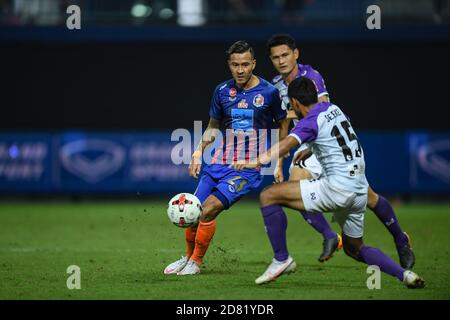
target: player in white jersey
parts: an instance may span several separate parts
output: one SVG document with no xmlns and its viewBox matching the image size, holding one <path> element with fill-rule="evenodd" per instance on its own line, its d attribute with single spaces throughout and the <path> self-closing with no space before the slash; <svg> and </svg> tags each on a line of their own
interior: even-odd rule
<svg viewBox="0 0 450 320">
<path fill-rule="evenodd" d="M 316 85 L 319 102 L 329 102 L 329 95 L 324 80 L 318 71 L 314 70 L 311 66 L 296 63 L 299 57 L 299 51 L 294 40 L 291 36 L 285 34 L 275 35 L 268 40 L 267 45 L 272 63 L 274 67 L 280 74 L 273 79 L 273 83 L 279 90 L 283 105 L 288 111 L 288 118 L 293 119 L 294 125 L 298 122 L 296 114 L 291 108 L 287 91 L 288 86 L 291 81 L 300 76 L 311 79 Z M 412 268 L 415 262 L 415 257 L 411 247 L 408 235 L 401 228 L 394 211 L 388 200 L 374 192 L 374 191 L 369 185 L 368 192 L 368 206 L 389 231 L 393 237 L 399 257 L 400 263 L 404 268 L 408 269 Z M 315 156 L 308 152 L 307 144 L 302 144 L 295 154 L 290 167 L 289 181 L 295 181 L 303 179 L 310 179 L 319 177 L 322 173 L 322 168 Z M 311 218 L 311 215 L 302 213 L 303 217 L 309 222 L 312 227 L 321 232 L 324 237 L 331 234 L 329 224 L 319 215 L 315 218 Z M 324 243 L 324 253 L 328 249 L 328 253 L 337 245 L 335 240 L 331 239 L 328 243 Z M 282 170 L 278 168 L 276 181 L 283 181 Z"/>
<path fill-rule="evenodd" d="M 343 244 L 345 253 L 360 262 L 378 266 L 381 271 L 396 277 L 410 288 L 424 288 L 425 282 L 417 274 L 401 267 L 379 249 L 365 245 L 362 240 L 363 232 L 364 213 L 366 208 L 368 184 L 365 175 L 364 153 L 355 132 L 346 116 L 340 108 L 328 102 L 318 102 L 316 84 L 306 77 L 299 77 L 291 82 L 288 88 L 288 93 L 292 107 L 296 114 L 303 117 L 287 137 L 262 154 L 252 163 L 234 163 L 231 167 L 238 169 L 258 167 L 287 154 L 291 149 L 308 142 L 313 153 L 317 158 L 323 170 L 322 175 L 317 179 L 284 182 L 267 187 L 260 195 L 261 210 L 263 215 L 280 216 L 284 207 L 315 212 L 333 212 L 335 218 L 340 224 L 343 236 Z M 281 275 L 289 272 L 295 268 L 295 263 L 290 254 L 285 261 L 273 261 L 264 273 L 254 281 L 258 284 L 263 284 L 274 280 Z M 280 231 L 284 226 L 275 220 L 268 224 L 265 219 L 267 232 L 273 246 L 285 242 Z"/>
</svg>

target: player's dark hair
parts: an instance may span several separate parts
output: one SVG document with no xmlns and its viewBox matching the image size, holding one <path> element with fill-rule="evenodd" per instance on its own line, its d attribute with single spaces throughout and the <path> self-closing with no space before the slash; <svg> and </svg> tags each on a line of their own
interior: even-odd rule
<svg viewBox="0 0 450 320">
<path fill-rule="evenodd" d="M 302 104 L 305 106 L 309 106 L 318 102 L 317 91 L 316 87 L 314 83 L 311 79 L 304 77 L 300 77 L 293 80 L 289 85 L 288 90 L 288 94 L 289 98 L 294 98 L 298 100 Z"/>
<path fill-rule="evenodd" d="M 275 35 L 274 35 L 267 41 L 266 45 L 269 52 L 270 54 L 270 49 L 273 47 L 283 45 L 287 45 L 289 48 L 293 50 L 297 48 L 294 38 L 287 34 L 277 34 Z"/>
<path fill-rule="evenodd" d="M 229 60 L 231 55 L 235 53 L 244 53 L 248 51 L 249 51 L 252 57 L 252 60 L 255 56 L 254 54 L 254 50 L 246 41 L 240 40 L 231 45 L 226 52 L 226 57 L 227 61 Z"/>
</svg>

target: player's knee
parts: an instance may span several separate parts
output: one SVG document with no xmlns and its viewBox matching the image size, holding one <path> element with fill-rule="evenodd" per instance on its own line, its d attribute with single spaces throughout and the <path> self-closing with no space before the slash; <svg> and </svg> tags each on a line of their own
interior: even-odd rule
<svg viewBox="0 0 450 320">
<path fill-rule="evenodd" d="M 223 206 L 221 202 L 217 200 L 218 201 L 206 201 L 203 205 L 202 215 L 201 215 L 200 219 L 202 222 L 206 222 L 214 220 L 223 209 Z"/>
<path fill-rule="evenodd" d="M 347 246 L 345 245 L 343 246 L 345 254 L 350 257 L 356 260 L 359 255 L 359 251 L 357 249 L 356 251 L 354 247 Z"/>
<path fill-rule="evenodd" d="M 358 261 L 360 261 L 360 255 L 359 253 L 362 243 L 363 242 L 358 239 L 353 239 L 351 240 L 347 239 L 344 235 L 343 242 L 343 248 L 346 255 Z"/>
<path fill-rule="evenodd" d="M 312 179 L 312 175 L 311 174 L 308 170 L 298 167 L 293 167 L 295 168 L 292 168 L 289 178 L 290 181 L 297 181 L 307 179 Z"/>
<path fill-rule="evenodd" d="M 299 178 L 298 180 L 309 180 L 313 178 L 312 174 L 307 170 L 305 169 L 300 169 Z"/>
<path fill-rule="evenodd" d="M 273 197 L 271 191 L 270 192 L 271 186 L 267 187 L 261 192 L 260 197 L 260 203 L 262 207 L 264 207 L 273 204 Z"/>
<path fill-rule="evenodd" d="M 212 207 L 205 207 L 207 208 L 203 208 L 203 210 L 202 214 L 200 218 L 200 221 L 204 222 L 208 222 L 214 220 L 217 216 L 219 212 L 216 212 L 218 211 L 212 209 Z"/>
<path fill-rule="evenodd" d="M 368 204 L 367 202 L 368 207 L 372 209 L 376 206 L 379 199 L 379 197 L 377 193 L 375 193 L 369 186 L 368 193 Z"/>
<path fill-rule="evenodd" d="M 294 167 L 290 170 L 289 177 L 289 181 L 296 181 L 300 180 L 299 171 L 300 169 L 298 167 Z"/>
</svg>

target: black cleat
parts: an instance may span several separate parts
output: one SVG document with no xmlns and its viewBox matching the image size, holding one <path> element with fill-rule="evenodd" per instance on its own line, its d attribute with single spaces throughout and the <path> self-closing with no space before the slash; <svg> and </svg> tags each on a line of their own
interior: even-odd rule
<svg viewBox="0 0 450 320">
<path fill-rule="evenodd" d="M 411 243 L 408 234 L 404 233 L 408 240 L 407 244 L 403 246 L 397 246 L 397 251 L 399 256 L 400 264 L 404 269 L 411 270 L 415 263 L 415 256 L 412 250 L 412 248 L 410 244 Z"/>
<path fill-rule="evenodd" d="M 323 250 L 318 260 L 321 262 L 327 261 L 328 260 L 333 256 L 334 252 L 342 248 L 342 239 L 340 235 L 338 234 L 336 238 L 330 239 L 324 239 L 323 244 Z"/>
</svg>

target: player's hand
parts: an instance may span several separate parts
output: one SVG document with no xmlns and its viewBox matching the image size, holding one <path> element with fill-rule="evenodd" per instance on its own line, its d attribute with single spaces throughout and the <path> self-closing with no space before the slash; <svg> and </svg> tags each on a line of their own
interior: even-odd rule
<svg viewBox="0 0 450 320">
<path fill-rule="evenodd" d="M 193 153 L 190 164 L 189 165 L 189 175 L 197 179 L 199 174 L 200 174 L 201 167 L 202 155 L 201 151 L 198 151 L 198 150 Z"/>
<path fill-rule="evenodd" d="M 312 154 L 311 150 L 308 148 L 309 149 L 305 149 L 299 152 L 295 155 L 293 160 L 294 164 L 298 165 L 300 161 L 303 161 L 310 157 Z"/>
<path fill-rule="evenodd" d="M 245 168 L 249 168 L 250 169 L 258 167 L 256 163 L 251 163 L 239 161 L 236 162 L 233 162 L 229 167 L 238 171 L 239 171 Z"/>
<path fill-rule="evenodd" d="M 284 181 L 283 168 L 283 166 L 282 161 L 278 161 L 274 171 L 274 177 L 275 183 L 280 183 Z"/>
</svg>

